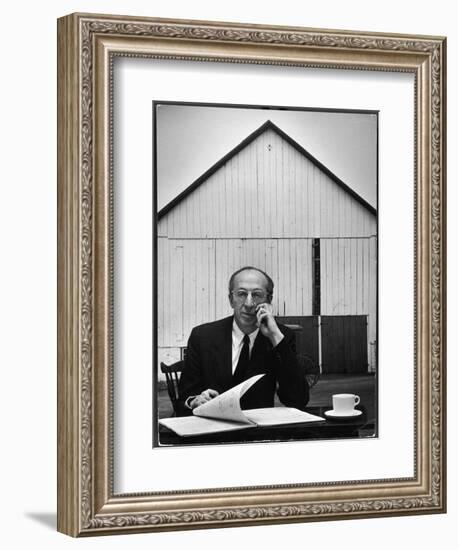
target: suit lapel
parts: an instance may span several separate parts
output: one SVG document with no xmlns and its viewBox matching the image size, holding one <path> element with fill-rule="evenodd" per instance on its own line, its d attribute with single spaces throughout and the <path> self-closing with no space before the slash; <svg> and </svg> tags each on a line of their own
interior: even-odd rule
<svg viewBox="0 0 458 550">
<path fill-rule="evenodd" d="M 224 391 L 231 387 L 232 377 L 232 329 L 233 317 L 225 319 L 220 332 L 216 336 L 214 344 L 216 351 L 215 357 L 217 358 L 218 378 L 220 379 L 221 387 L 224 388 Z"/>
<path fill-rule="evenodd" d="M 217 375 L 220 382 L 221 388 L 225 391 L 233 386 L 232 359 L 232 331 L 233 317 L 229 317 L 225 319 L 217 333 L 214 334 L 214 340 L 213 347 L 214 351 L 213 355 L 215 362 L 215 368 L 217 368 Z M 250 376 L 262 372 L 266 372 L 267 359 L 269 352 L 272 347 L 268 339 L 259 332 L 255 340 L 251 354 L 249 372 Z"/>
</svg>

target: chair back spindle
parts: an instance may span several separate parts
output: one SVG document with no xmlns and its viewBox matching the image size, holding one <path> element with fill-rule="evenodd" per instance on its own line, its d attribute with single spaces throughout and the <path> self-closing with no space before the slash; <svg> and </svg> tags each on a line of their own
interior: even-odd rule
<svg viewBox="0 0 458 550">
<path fill-rule="evenodd" d="M 178 389 L 179 382 L 182 370 L 183 370 L 184 361 L 179 361 L 171 365 L 168 365 L 162 362 L 160 364 L 161 371 L 164 375 L 165 373 L 168 394 L 172 404 L 175 416 L 177 416 L 179 412 L 178 409 L 178 402 L 179 398 Z"/>
</svg>

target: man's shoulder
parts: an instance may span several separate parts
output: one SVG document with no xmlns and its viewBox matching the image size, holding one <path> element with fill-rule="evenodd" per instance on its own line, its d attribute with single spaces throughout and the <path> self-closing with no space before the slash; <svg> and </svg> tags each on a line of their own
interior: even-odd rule
<svg viewBox="0 0 458 550">
<path fill-rule="evenodd" d="M 210 322 L 199 325 L 193 328 L 192 333 L 197 336 L 222 331 L 231 327 L 232 327 L 233 317 L 232 316 Z"/>
</svg>

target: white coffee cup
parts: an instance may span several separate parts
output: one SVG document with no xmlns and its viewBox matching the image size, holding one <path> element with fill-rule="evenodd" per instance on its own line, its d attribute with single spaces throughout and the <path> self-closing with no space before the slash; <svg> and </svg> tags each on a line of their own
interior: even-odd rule
<svg viewBox="0 0 458 550">
<path fill-rule="evenodd" d="M 353 394 L 334 394 L 332 398 L 333 408 L 334 412 L 338 414 L 344 415 L 348 415 L 353 413 L 354 407 L 360 403 L 360 396 Z"/>
</svg>

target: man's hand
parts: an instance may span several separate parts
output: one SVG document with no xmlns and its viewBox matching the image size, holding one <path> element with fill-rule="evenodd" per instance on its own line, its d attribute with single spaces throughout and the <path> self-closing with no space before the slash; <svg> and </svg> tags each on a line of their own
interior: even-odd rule
<svg viewBox="0 0 458 550">
<path fill-rule="evenodd" d="M 273 306 L 268 303 L 263 303 L 256 306 L 257 325 L 263 335 L 269 339 L 274 347 L 279 344 L 284 337 L 279 328 L 277 324 L 273 315 Z"/>
<path fill-rule="evenodd" d="M 218 391 L 211 389 L 207 389 L 197 396 L 189 403 L 189 407 L 192 409 L 209 401 L 219 395 Z"/>
</svg>

